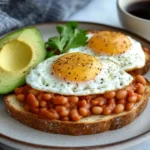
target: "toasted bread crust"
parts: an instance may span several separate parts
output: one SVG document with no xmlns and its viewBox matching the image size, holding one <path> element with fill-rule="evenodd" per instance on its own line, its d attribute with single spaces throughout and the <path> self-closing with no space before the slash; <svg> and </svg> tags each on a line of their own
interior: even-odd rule
<svg viewBox="0 0 150 150">
<path fill-rule="evenodd" d="M 143 67 L 136 69 L 128 71 L 127 72 L 133 76 L 135 76 L 139 74 L 143 75 L 147 73 L 150 67 L 150 50 L 147 48 L 143 47 L 143 50 L 145 54 L 145 58 L 146 58 L 144 67 Z M 96 33 L 100 31 L 93 30 L 89 30 L 88 33 Z"/>
<path fill-rule="evenodd" d="M 51 133 L 63 134 L 72 135 L 83 135 L 99 133 L 109 130 L 114 130 L 120 128 L 129 124 L 130 123 L 140 115 L 146 107 L 147 106 L 148 98 L 150 94 L 150 82 L 148 82 L 148 83 L 145 90 L 145 94 L 143 95 L 141 100 L 137 104 L 131 111 L 121 113 L 121 114 L 110 115 L 106 117 L 101 115 L 98 119 L 94 119 L 94 116 L 89 116 L 90 121 L 85 119 L 81 119 L 81 120 L 76 122 L 68 121 L 61 121 L 57 120 L 53 121 L 40 119 L 37 115 L 31 113 L 24 110 L 19 109 L 15 107 L 15 102 L 19 103 L 16 99 L 15 95 L 10 95 L 6 97 L 5 98 L 7 109 L 10 115 L 15 118 L 19 121 L 26 125 L 39 130 Z M 22 107 L 20 102 L 19 107 Z M 14 101 L 14 103 L 11 102 Z"/>
</svg>

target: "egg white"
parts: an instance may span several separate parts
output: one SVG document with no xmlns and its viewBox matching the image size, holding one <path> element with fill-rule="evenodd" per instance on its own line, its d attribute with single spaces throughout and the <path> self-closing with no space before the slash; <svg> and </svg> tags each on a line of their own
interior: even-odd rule
<svg viewBox="0 0 150 150">
<path fill-rule="evenodd" d="M 142 48 L 140 43 L 137 41 L 128 36 L 129 39 L 131 43 L 131 45 L 130 49 L 125 52 L 125 53 L 117 55 L 110 55 L 112 56 L 105 55 L 101 55 L 97 54 L 93 51 L 87 46 L 77 47 L 79 48 L 73 48 L 68 51 L 71 52 L 81 52 L 89 54 L 97 57 L 101 59 L 107 59 L 111 60 L 115 62 L 119 65 L 120 65 L 120 67 L 126 71 L 130 71 L 131 70 L 140 68 L 144 66 L 145 64 L 145 55 Z M 88 35 L 87 33 L 88 40 L 94 35 L 93 33 L 89 33 Z"/>
<path fill-rule="evenodd" d="M 133 77 L 128 74 L 123 70 L 116 64 L 113 62 L 109 60 L 102 60 L 103 67 L 99 74 L 92 80 L 85 82 L 76 82 L 58 79 L 52 72 L 52 65 L 54 61 L 58 59 L 58 58 L 63 55 L 59 55 L 48 59 L 42 62 L 33 69 L 30 72 L 26 79 L 27 84 L 31 85 L 32 88 L 44 91 L 56 93 L 64 95 L 82 95 L 97 94 L 101 94 L 107 92 L 105 91 L 110 91 L 118 89 L 121 89 L 128 85 L 133 81 Z"/>
</svg>

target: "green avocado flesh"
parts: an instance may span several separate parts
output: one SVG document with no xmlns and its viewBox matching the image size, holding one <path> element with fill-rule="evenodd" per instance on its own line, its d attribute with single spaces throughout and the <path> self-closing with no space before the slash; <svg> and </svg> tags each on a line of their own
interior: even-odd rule
<svg viewBox="0 0 150 150">
<path fill-rule="evenodd" d="M 6 94 L 14 90 L 15 88 L 25 84 L 25 77 L 28 72 L 39 63 L 45 59 L 46 55 L 46 51 L 44 42 L 40 33 L 38 29 L 34 27 L 28 27 L 16 31 L 11 33 L 0 39 L 0 94 Z"/>
</svg>

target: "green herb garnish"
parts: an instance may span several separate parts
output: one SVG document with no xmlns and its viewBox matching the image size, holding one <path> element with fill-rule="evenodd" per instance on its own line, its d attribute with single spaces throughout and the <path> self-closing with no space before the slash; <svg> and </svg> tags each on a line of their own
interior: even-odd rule
<svg viewBox="0 0 150 150">
<path fill-rule="evenodd" d="M 60 35 L 58 36 L 53 37 L 48 39 L 48 41 L 46 43 L 46 48 L 50 50 L 47 54 L 47 58 L 50 57 L 54 56 L 57 53 L 55 52 L 59 52 L 59 54 L 62 54 L 68 52 L 70 48 L 74 48 L 86 45 L 87 43 L 87 39 L 88 39 L 86 35 L 86 31 L 84 30 L 77 30 L 78 26 L 77 22 L 69 22 L 65 25 L 59 25 L 57 26 L 57 30 Z"/>
</svg>

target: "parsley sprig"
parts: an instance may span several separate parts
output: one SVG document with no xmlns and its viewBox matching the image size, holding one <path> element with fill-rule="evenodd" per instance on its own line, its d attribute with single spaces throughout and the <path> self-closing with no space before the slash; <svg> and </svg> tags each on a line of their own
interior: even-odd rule
<svg viewBox="0 0 150 150">
<path fill-rule="evenodd" d="M 65 25 L 59 25 L 57 26 L 57 30 L 59 34 L 59 36 L 52 37 L 48 39 L 48 41 L 44 44 L 46 44 L 46 48 L 51 50 L 47 53 L 47 58 L 50 57 L 54 56 L 56 53 L 56 51 L 60 53 L 61 54 L 68 52 L 70 48 L 74 48 L 86 45 L 87 43 L 87 39 L 88 39 L 86 35 L 86 31 L 84 30 L 80 30 L 76 29 L 78 28 L 78 23 L 76 22 L 69 22 Z"/>
</svg>

